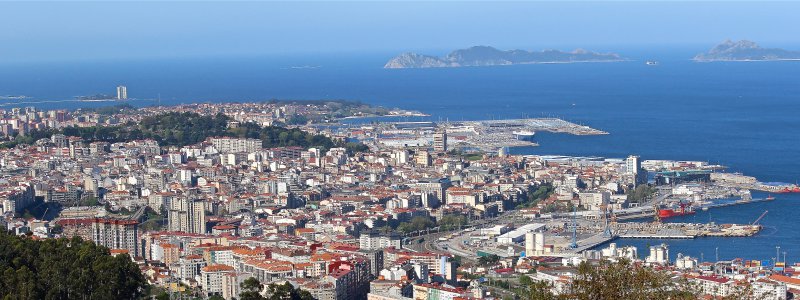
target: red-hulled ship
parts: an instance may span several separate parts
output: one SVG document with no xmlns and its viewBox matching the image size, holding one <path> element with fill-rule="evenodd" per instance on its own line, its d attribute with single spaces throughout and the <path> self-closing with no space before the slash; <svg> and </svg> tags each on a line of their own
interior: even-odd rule
<svg viewBox="0 0 800 300">
<path fill-rule="evenodd" d="M 800 187 L 796 186 L 792 188 L 787 187 L 782 190 L 776 192 L 778 193 L 800 193 Z"/>
<path fill-rule="evenodd" d="M 678 209 L 668 209 L 664 208 L 658 209 L 658 215 L 660 219 L 688 215 L 694 214 L 695 213 L 692 209 L 690 205 L 685 203 L 681 203 Z"/>
</svg>

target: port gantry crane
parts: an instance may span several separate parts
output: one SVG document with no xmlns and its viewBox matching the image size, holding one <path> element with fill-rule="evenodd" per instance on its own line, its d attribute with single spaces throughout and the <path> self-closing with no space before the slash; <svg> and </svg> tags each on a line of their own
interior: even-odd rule
<svg viewBox="0 0 800 300">
<path fill-rule="evenodd" d="M 768 210 L 765 210 L 755 221 L 750 224 L 753 225 L 758 225 L 758 222 L 763 219 L 763 218 L 768 212 Z"/>
<path fill-rule="evenodd" d="M 613 234 L 609 223 L 609 219 L 608 214 L 610 213 L 608 207 L 608 205 L 603 205 L 603 213 L 605 225 L 603 236 L 606 238 L 611 238 Z"/>
<path fill-rule="evenodd" d="M 653 205 L 654 215 L 654 222 L 657 223 L 661 223 L 662 220 L 661 219 L 659 213 L 659 203 L 658 203 L 654 201 Z"/>
<path fill-rule="evenodd" d="M 577 223 L 576 219 L 577 213 L 577 207 L 573 207 L 572 222 L 572 235 L 571 242 L 569 246 L 572 249 L 578 248 L 577 241 Z"/>
</svg>

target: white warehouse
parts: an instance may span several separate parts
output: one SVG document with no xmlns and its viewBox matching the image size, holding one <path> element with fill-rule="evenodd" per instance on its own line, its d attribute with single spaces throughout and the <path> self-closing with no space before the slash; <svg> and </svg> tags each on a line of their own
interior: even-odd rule
<svg viewBox="0 0 800 300">
<path fill-rule="evenodd" d="M 514 230 L 501 235 L 497 237 L 497 244 L 509 244 L 518 243 L 522 242 L 525 238 L 525 234 L 531 232 L 539 232 L 543 230 L 546 225 L 539 223 L 532 223 L 520 227 Z"/>
</svg>

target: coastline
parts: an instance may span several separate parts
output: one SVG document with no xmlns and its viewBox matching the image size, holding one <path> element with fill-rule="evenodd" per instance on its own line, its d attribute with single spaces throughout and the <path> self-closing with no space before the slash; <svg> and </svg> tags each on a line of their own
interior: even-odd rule
<svg viewBox="0 0 800 300">
<path fill-rule="evenodd" d="M 398 114 L 375 115 L 350 116 L 339 118 L 339 120 L 355 119 L 368 118 L 378 118 L 401 117 L 429 117 L 432 115 L 419 112 L 408 112 L 410 113 Z"/>
<path fill-rule="evenodd" d="M 792 61 L 800 61 L 800 58 L 784 59 L 695 59 L 694 57 L 691 61 L 704 63 L 723 62 L 771 62 Z"/>
<path fill-rule="evenodd" d="M 453 68 L 462 68 L 485 67 L 507 66 L 524 65 L 551 64 L 567 64 L 590 63 L 608 63 L 629 62 L 635 60 L 627 59 L 619 59 L 615 60 L 591 60 L 569 61 L 553 61 L 531 62 L 518 63 L 500 64 L 474 65 L 460 65 L 438 66 L 425 66 L 403 67 L 388 67 L 384 66 L 383 69 L 429 69 L 436 68 L 440 69 Z"/>
</svg>

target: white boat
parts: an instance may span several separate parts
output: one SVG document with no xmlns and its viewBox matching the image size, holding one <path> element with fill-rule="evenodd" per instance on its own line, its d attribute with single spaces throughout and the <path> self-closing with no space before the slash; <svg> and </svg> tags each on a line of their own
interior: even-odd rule
<svg viewBox="0 0 800 300">
<path fill-rule="evenodd" d="M 658 65 L 658 62 L 656 61 L 648 60 L 647 62 L 646 60 L 646 65 Z"/>
<path fill-rule="evenodd" d="M 512 132 L 515 138 L 519 139 L 520 140 L 529 140 L 533 138 L 536 132 L 524 130 L 519 130 L 521 131 L 514 131 Z"/>
</svg>

